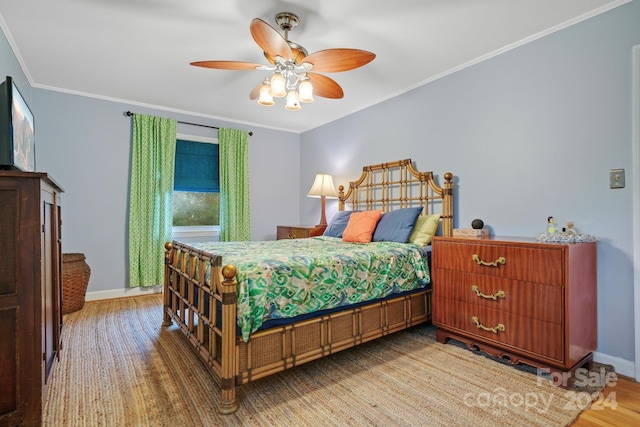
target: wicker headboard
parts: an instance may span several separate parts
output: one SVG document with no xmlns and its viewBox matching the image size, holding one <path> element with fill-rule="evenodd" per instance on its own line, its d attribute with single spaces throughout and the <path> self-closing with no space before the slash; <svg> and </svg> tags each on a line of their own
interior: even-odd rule
<svg viewBox="0 0 640 427">
<path fill-rule="evenodd" d="M 352 210 L 367 210 L 380 209 L 385 212 L 401 208 L 423 206 L 423 215 L 441 213 L 441 236 L 451 236 L 453 228 L 453 174 L 449 172 L 444 174 L 444 186 L 440 187 L 433 179 L 433 172 L 420 172 L 413 168 L 411 159 L 406 159 L 363 167 L 362 176 L 356 181 L 350 182 L 348 190 L 344 193 L 344 186 L 339 185 L 339 211 L 345 210 L 345 204 L 349 204 Z"/>
</svg>

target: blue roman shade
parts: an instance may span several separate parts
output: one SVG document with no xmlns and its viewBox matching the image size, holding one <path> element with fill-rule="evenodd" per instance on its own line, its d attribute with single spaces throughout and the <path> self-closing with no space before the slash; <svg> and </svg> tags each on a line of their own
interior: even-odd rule
<svg viewBox="0 0 640 427">
<path fill-rule="evenodd" d="M 212 192 L 219 193 L 220 189 L 219 184 L 219 144 L 203 143 L 177 139 L 176 144 L 174 182 L 174 191 L 183 191 Z"/>
</svg>

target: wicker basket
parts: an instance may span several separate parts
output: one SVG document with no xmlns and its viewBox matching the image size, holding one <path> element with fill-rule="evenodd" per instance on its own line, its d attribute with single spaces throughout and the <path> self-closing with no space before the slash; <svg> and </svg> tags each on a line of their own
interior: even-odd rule
<svg viewBox="0 0 640 427">
<path fill-rule="evenodd" d="M 62 292 L 62 314 L 68 314 L 79 310 L 84 307 L 85 299 L 85 295 L 89 280 L 90 274 L 90 268 L 85 260 L 85 255 L 80 253 L 68 253 L 63 255 L 62 278 L 63 291 Z"/>
</svg>

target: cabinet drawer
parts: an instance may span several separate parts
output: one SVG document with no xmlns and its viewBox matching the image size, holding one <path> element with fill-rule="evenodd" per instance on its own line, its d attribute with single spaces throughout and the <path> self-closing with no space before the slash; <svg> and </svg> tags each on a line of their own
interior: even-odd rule
<svg viewBox="0 0 640 427">
<path fill-rule="evenodd" d="M 326 226 L 317 225 L 315 226 L 286 226 L 279 225 L 277 228 L 277 240 L 284 239 L 306 238 L 311 237 L 320 236 L 325 232 Z"/>
<path fill-rule="evenodd" d="M 467 242 L 434 240 L 433 247 L 433 263 L 438 269 L 455 270 L 496 277 L 501 277 L 524 281 L 563 286 L 564 280 L 564 246 L 547 245 L 543 248 L 539 247 L 508 245 L 502 245 L 498 243 L 487 244 L 471 241 Z"/>
<path fill-rule="evenodd" d="M 520 315 L 520 316 L 558 324 L 562 324 L 563 302 L 563 291 L 562 287 L 488 276 L 447 270 L 442 270 L 433 284 L 434 312 L 437 308 L 439 299 L 444 298 L 463 302 L 468 304 Z"/>
<path fill-rule="evenodd" d="M 306 227 L 284 226 L 277 226 L 277 238 L 278 240 L 282 239 L 286 239 L 305 238 L 309 237 L 310 228 Z"/>
<path fill-rule="evenodd" d="M 433 323 L 453 331 L 457 329 L 465 334 L 479 337 L 486 342 L 492 342 L 512 347 L 515 351 L 519 350 L 548 358 L 561 363 L 563 362 L 563 329 L 561 325 L 523 317 L 514 314 L 473 305 L 458 301 L 447 299 L 443 299 L 438 302 L 437 311 L 434 306 L 433 317 Z"/>
</svg>

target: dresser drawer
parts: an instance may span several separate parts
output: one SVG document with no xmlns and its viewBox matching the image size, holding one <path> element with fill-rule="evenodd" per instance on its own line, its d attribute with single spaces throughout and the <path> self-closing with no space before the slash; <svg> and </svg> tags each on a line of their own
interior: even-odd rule
<svg viewBox="0 0 640 427">
<path fill-rule="evenodd" d="M 310 237 L 321 236 L 324 232 L 327 226 L 286 226 L 278 225 L 277 228 L 277 240 L 286 239 L 306 238 Z"/>
<path fill-rule="evenodd" d="M 563 319 L 563 291 L 562 287 L 495 277 L 449 270 L 442 270 L 433 284 L 433 294 L 439 298 L 444 298 L 458 301 L 473 305 L 520 315 L 520 316 L 557 324 L 561 324 Z M 434 312 L 438 311 L 440 307 L 434 306 Z"/>
<path fill-rule="evenodd" d="M 492 236 L 476 239 L 436 236 L 432 240 L 432 321 L 438 328 L 436 336 L 439 342 L 455 339 L 494 355 L 509 357 L 516 363 L 527 363 L 533 366 L 547 366 L 569 372 L 592 359 L 592 353 L 597 346 L 596 242 L 570 243 L 541 243 L 530 237 L 510 237 Z"/>
<path fill-rule="evenodd" d="M 433 265 L 442 270 L 454 270 L 495 277 L 502 277 L 517 280 L 562 286 L 564 282 L 564 246 L 545 245 L 545 247 L 539 247 L 511 245 L 502 245 L 498 243 L 488 244 L 482 244 L 482 240 L 452 241 L 434 240 L 433 249 Z"/>
<path fill-rule="evenodd" d="M 479 337 L 485 342 L 489 341 L 518 350 L 528 352 L 563 363 L 563 329 L 562 325 L 519 316 L 514 314 L 449 299 L 441 299 L 439 303 L 438 310 L 433 312 L 433 323 L 437 326 L 445 325 L 448 330 L 458 330 L 465 334 Z"/>
<path fill-rule="evenodd" d="M 309 237 L 309 228 L 304 227 L 286 226 L 277 226 L 277 238 L 278 240 L 282 239 L 286 239 L 305 238 Z"/>
</svg>

